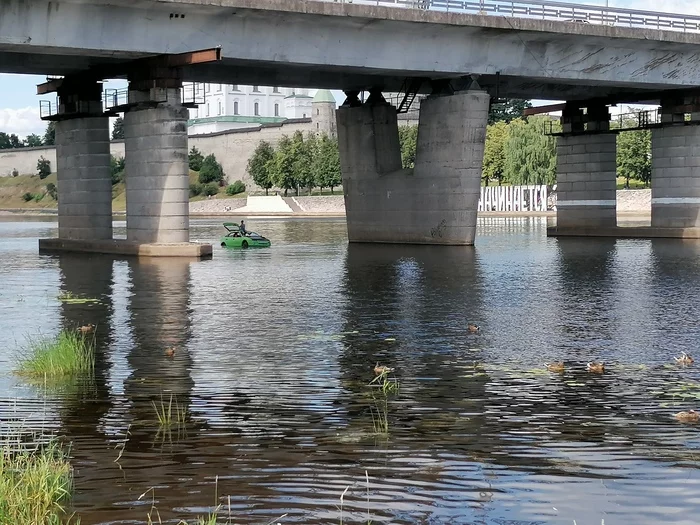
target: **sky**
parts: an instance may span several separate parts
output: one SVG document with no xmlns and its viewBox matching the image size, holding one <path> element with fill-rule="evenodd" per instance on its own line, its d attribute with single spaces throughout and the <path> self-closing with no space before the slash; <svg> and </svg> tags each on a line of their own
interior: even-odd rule
<svg viewBox="0 0 700 525">
<path fill-rule="evenodd" d="M 40 97 L 36 95 L 36 85 L 45 81 L 45 77 L 39 76 L 0 74 L 0 130 L 9 133 L 14 133 L 23 138 L 32 133 L 43 135 L 47 124 L 39 119 L 39 100 L 43 99 L 55 101 L 55 96 L 46 96 Z M 608 0 L 608 6 L 654 11 L 689 14 L 700 14 L 700 0 Z M 107 81 L 104 88 L 121 88 L 126 86 L 126 81 Z M 577 3 L 593 5 L 605 5 L 605 0 L 578 1 L 562 0 L 571 3 Z M 333 91 L 338 104 L 342 103 L 342 93 Z M 540 105 L 552 102 L 533 101 L 534 105 Z"/>
</svg>

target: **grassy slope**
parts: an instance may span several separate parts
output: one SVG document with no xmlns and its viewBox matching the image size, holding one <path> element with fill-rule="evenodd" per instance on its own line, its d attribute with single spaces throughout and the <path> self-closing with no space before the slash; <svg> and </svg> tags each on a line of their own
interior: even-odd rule
<svg viewBox="0 0 700 525">
<path fill-rule="evenodd" d="M 57 202 L 46 194 L 39 202 L 33 201 L 25 202 L 22 197 L 25 193 L 44 194 L 48 183 L 57 183 L 56 173 L 42 180 L 36 175 L 21 175 L 17 177 L 0 177 L 0 209 L 7 208 L 39 209 L 46 208 L 57 208 Z M 113 185 L 113 211 L 124 211 L 126 207 L 125 187 L 123 182 Z M 198 182 L 198 172 L 189 171 L 190 184 Z M 222 187 L 220 193 L 212 198 L 228 198 Z M 199 196 L 189 199 L 193 201 L 202 200 L 205 196 Z M 238 197 L 245 197 L 246 193 L 235 196 Z"/>
</svg>

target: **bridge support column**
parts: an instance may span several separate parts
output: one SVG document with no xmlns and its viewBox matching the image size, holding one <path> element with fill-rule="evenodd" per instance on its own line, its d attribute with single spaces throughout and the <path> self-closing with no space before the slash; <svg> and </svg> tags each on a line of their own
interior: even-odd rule
<svg viewBox="0 0 700 525">
<path fill-rule="evenodd" d="M 562 132 L 571 134 L 557 137 L 557 228 L 616 227 L 616 135 L 604 132 L 609 129 L 609 115 L 606 107 L 588 109 L 588 131 L 583 135 L 583 115 L 580 109 L 565 109 L 562 116 Z"/>
<path fill-rule="evenodd" d="M 127 240 L 142 243 L 187 243 L 189 239 L 189 194 L 187 125 L 188 111 L 181 103 L 181 87 L 154 87 L 147 90 L 129 87 L 129 107 L 124 116 L 127 218 Z"/>
<path fill-rule="evenodd" d="M 366 103 L 361 104 L 352 93 L 337 112 L 338 133 L 349 242 L 408 243 L 470 245 L 474 243 L 485 137 L 490 96 L 482 91 L 467 91 L 448 96 L 437 96 L 426 99 L 421 104 L 415 163 L 413 168 L 402 169 L 396 109 L 384 101 L 380 93 L 372 91 Z"/>
<path fill-rule="evenodd" d="M 677 125 L 652 129 L 651 224 L 653 228 L 700 228 L 700 125 L 683 125 L 684 115 L 682 110 L 674 111 L 673 105 L 662 105 L 662 123 L 676 123 Z"/>
<path fill-rule="evenodd" d="M 103 115 L 101 97 L 102 89 L 101 84 L 94 82 L 70 86 L 59 90 L 59 104 L 55 131 L 58 208 L 59 239 L 72 240 L 101 240 L 112 239 L 112 189 L 110 167 L 110 149 L 108 117 Z"/>
</svg>

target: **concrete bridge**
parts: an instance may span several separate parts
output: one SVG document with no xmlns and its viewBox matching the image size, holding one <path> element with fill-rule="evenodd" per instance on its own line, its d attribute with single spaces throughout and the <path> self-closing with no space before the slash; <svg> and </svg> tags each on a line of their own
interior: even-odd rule
<svg viewBox="0 0 700 525">
<path fill-rule="evenodd" d="M 59 182 L 59 240 L 44 245 L 67 249 L 104 249 L 156 254 L 153 244 L 177 244 L 180 248 L 158 253 L 206 254 L 210 249 L 188 245 L 186 102 L 183 98 L 182 81 L 341 88 L 349 96 L 337 114 L 350 241 L 473 244 L 487 114 L 492 98 L 509 97 L 567 100 L 559 146 L 559 229 L 555 233 L 577 233 L 615 225 L 615 135 L 609 131 L 608 104 L 654 101 L 662 106 L 662 123 L 654 130 L 653 225 L 661 235 L 693 235 L 700 209 L 700 184 L 696 184 L 698 128 L 691 124 L 700 119 L 700 105 L 695 98 L 700 81 L 700 17 L 558 3 L 443 0 L 380 0 L 356 3 L 293 0 L 61 1 L 0 0 L 0 72 L 63 75 L 40 86 L 39 93 L 58 92 L 58 104 L 44 115 L 56 121 Z M 107 115 L 125 112 L 128 244 L 112 242 Z M 421 105 L 416 168 L 402 171 L 398 143 L 396 109 L 383 100 L 381 91 L 431 94 Z M 104 99 L 99 80 L 120 77 L 129 79 L 129 92 Z M 369 91 L 371 96 L 361 103 L 358 92 Z"/>
</svg>

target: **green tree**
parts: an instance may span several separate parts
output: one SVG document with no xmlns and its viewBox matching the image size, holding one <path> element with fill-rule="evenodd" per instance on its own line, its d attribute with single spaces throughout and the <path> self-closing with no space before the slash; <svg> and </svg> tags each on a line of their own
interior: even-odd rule
<svg viewBox="0 0 700 525">
<path fill-rule="evenodd" d="M 41 137 L 35 134 L 31 134 L 26 137 L 26 138 L 24 142 L 27 147 L 39 147 L 43 145 L 43 141 Z"/>
<path fill-rule="evenodd" d="M 337 141 L 330 138 L 324 133 L 318 142 L 317 152 L 313 160 L 312 167 L 316 185 L 322 189 L 328 186 L 333 194 L 334 187 L 340 185 L 342 181 L 341 176 L 340 162 L 338 145 Z"/>
<path fill-rule="evenodd" d="M 275 151 L 271 144 L 266 141 L 261 141 L 256 148 L 247 165 L 247 170 L 256 185 L 264 189 L 267 196 L 268 191 L 273 185 L 269 165 L 270 161 L 274 158 Z"/>
<path fill-rule="evenodd" d="M 619 133 L 617 137 L 617 176 L 626 178 L 626 187 L 629 187 L 629 183 L 630 179 L 636 179 L 644 182 L 645 186 L 648 185 L 651 179 L 651 130 L 638 130 L 634 131 L 628 131 Z"/>
<path fill-rule="evenodd" d="M 125 160 L 122 156 L 118 158 L 112 155 L 110 157 L 110 166 L 112 185 L 114 185 L 120 182 L 124 179 Z"/>
<path fill-rule="evenodd" d="M 40 179 L 44 179 L 50 175 L 51 173 L 50 161 L 46 159 L 41 155 L 37 163 L 37 172 L 40 178 Z"/>
<path fill-rule="evenodd" d="M 284 135 L 279 142 L 273 158 L 268 164 L 268 168 L 273 184 L 285 190 L 283 195 L 287 196 L 289 190 L 297 187 L 297 182 L 294 164 L 295 158 L 294 143 L 290 137 Z"/>
<path fill-rule="evenodd" d="M 502 121 L 500 121 L 487 127 L 483 164 L 482 176 L 488 186 L 490 179 L 497 179 L 500 185 L 503 180 L 505 167 L 504 148 L 509 135 L 509 125 Z"/>
<path fill-rule="evenodd" d="M 310 132 L 305 139 L 301 132 L 296 132 L 293 138 L 297 147 L 297 156 L 295 168 L 297 175 L 298 186 L 306 187 L 310 195 L 315 184 L 315 178 L 313 170 L 313 159 L 317 156 L 318 144 L 317 136 Z"/>
<path fill-rule="evenodd" d="M 237 180 L 232 184 L 231 184 L 226 187 L 225 194 L 233 196 L 245 192 L 246 188 L 245 184 L 241 180 Z"/>
<path fill-rule="evenodd" d="M 9 149 L 20 148 L 24 146 L 24 144 L 19 138 L 16 134 L 8 134 L 0 131 L 0 149 Z"/>
<path fill-rule="evenodd" d="M 125 138 L 124 131 L 124 121 L 122 117 L 117 117 L 114 122 L 112 132 L 112 140 L 122 140 Z"/>
<path fill-rule="evenodd" d="M 43 144 L 48 146 L 55 145 L 55 122 L 51 120 L 48 124 L 44 135 Z"/>
<path fill-rule="evenodd" d="M 522 118 L 524 109 L 532 107 L 531 101 L 519 99 L 507 99 L 503 102 L 493 103 L 489 110 L 488 123 L 491 124 L 501 121 L 508 123 L 516 119 Z"/>
<path fill-rule="evenodd" d="M 545 134 L 547 117 L 535 117 L 527 120 L 518 119 L 509 124 L 509 134 L 504 146 L 504 179 L 514 184 L 553 184 L 556 178 L 556 142 L 553 136 Z"/>
<path fill-rule="evenodd" d="M 198 179 L 201 184 L 206 184 L 214 182 L 219 183 L 224 180 L 224 173 L 221 165 L 213 154 L 210 154 L 203 160 Z"/>
<path fill-rule="evenodd" d="M 418 129 L 417 124 L 412 126 L 399 126 L 398 131 L 402 162 L 403 168 L 411 168 L 415 166 Z"/>
<path fill-rule="evenodd" d="M 189 169 L 195 171 L 199 172 L 201 170 L 203 161 L 204 161 L 204 157 L 198 149 L 194 145 L 190 151 L 188 155 L 189 165 Z"/>
</svg>

